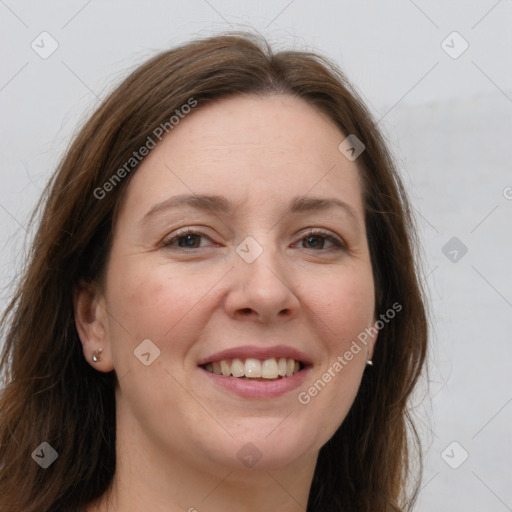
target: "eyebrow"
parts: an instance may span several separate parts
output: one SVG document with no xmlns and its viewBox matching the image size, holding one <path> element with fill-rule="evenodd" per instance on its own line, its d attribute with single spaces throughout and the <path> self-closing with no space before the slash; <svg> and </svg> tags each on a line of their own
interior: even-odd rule
<svg viewBox="0 0 512 512">
<path fill-rule="evenodd" d="M 228 215 L 233 212 L 234 207 L 226 197 L 219 195 L 208 195 L 182 194 L 170 198 L 154 205 L 150 209 L 141 220 L 139 224 L 144 224 L 157 214 L 166 210 L 182 207 L 190 207 L 198 210 Z M 340 199 L 310 196 L 302 195 L 292 199 L 283 213 L 283 217 L 292 214 L 310 211 L 324 211 L 336 208 L 342 209 L 357 221 L 358 219 L 357 213 L 353 207 Z"/>
</svg>

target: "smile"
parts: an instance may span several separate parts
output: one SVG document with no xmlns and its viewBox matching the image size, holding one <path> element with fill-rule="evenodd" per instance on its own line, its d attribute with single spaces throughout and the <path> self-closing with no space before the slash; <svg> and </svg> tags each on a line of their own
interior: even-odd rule
<svg viewBox="0 0 512 512">
<path fill-rule="evenodd" d="M 292 376 L 304 368 L 304 364 L 292 358 L 279 357 L 281 358 L 272 357 L 262 360 L 251 358 L 242 359 L 238 358 L 230 359 L 222 359 L 218 361 L 208 362 L 200 366 L 210 373 L 227 377 L 234 377 L 246 380 L 276 380 Z"/>
</svg>

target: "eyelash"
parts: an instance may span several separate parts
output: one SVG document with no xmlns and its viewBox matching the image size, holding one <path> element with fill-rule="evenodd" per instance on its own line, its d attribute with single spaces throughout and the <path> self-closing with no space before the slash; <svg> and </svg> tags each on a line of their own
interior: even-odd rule
<svg viewBox="0 0 512 512">
<path fill-rule="evenodd" d="M 345 244 L 333 236 L 319 229 L 313 229 L 305 233 L 299 240 L 300 241 L 312 237 L 324 238 L 334 244 L 334 247 L 326 249 L 314 250 L 316 249 L 307 249 L 316 252 L 338 250 L 346 250 Z M 191 228 L 186 228 L 173 235 L 170 239 L 165 239 L 162 243 L 162 247 L 171 248 L 176 241 L 189 235 L 196 235 L 210 239 L 208 236 Z M 188 249 L 184 247 L 174 247 L 175 249 L 188 251 Z M 194 247 L 190 250 L 196 250 L 202 247 Z"/>
</svg>

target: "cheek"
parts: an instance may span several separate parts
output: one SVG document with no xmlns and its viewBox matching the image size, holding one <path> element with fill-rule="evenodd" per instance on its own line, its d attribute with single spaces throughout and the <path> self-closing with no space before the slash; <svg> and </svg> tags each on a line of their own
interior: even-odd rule
<svg viewBox="0 0 512 512">
<path fill-rule="evenodd" d="M 303 294 L 307 304 L 316 317 L 318 327 L 324 334 L 323 338 L 327 341 L 329 351 L 333 350 L 340 351 L 355 338 L 362 331 L 372 323 L 374 314 L 374 285 L 371 270 L 364 267 L 353 267 L 334 272 L 327 278 L 320 280 L 312 280 L 304 285 L 304 290 L 309 290 Z"/>
<path fill-rule="evenodd" d="M 173 351 L 178 352 L 187 348 L 179 341 L 190 338 L 199 327 L 196 311 L 201 310 L 203 300 L 219 280 L 223 273 L 211 269 L 207 272 L 201 272 L 180 268 L 171 264 L 157 264 L 142 258 L 138 262 L 133 262 L 127 261 L 110 272 L 108 285 L 110 292 L 107 299 L 113 316 L 116 321 L 112 325 L 114 337 L 125 340 L 128 334 L 133 343 L 139 343 L 147 337 L 163 350 L 169 340 L 173 340 Z"/>
<path fill-rule="evenodd" d="M 159 273 L 147 267 L 125 264 L 117 267 L 110 273 L 108 303 L 113 313 L 119 321 L 133 337 L 148 337 L 154 330 L 149 327 L 157 325 L 167 309 L 167 314 L 174 314 L 175 308 L 168 307 L 164 308 L 165 301 L 172 295 L 172 286 L 162 272 Z M 176 304 L 183 304 L 183 293 L 182 296 L 176 296 Z M 162 280 L 166 281 L 165 285 Z"/>
<path fill-rule="evenodd" d="M 323 343 L 323 357 L 309 386 L 301 389 L 298 401 L 310 417 L 316 417 L 317 426 L 322 432 L 321 438 L 325 440 L 331 437 L 345 418 L 357 394 L 366 363 L 366 346 L 358 340 L 358 336 L 372 323 L 374 314 L 374 286 L 371 270 L 362 268 L 352 268 L 332 274 L 331 279 L 309 283 L 309 298 L 308 305 L 314 314 L 315 329 Z"/>
</svg>

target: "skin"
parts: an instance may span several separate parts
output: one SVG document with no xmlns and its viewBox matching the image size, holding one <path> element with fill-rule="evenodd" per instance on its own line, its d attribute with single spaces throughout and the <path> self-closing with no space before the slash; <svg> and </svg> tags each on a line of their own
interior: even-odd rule
<svg viewBox="0 0 512 512">
<path fill-rule="evenodd" d="M 117 465 L 111 502 L 105 495 L 88 507 L 87 511 L 270 511 L 297 512 L 305 510 L 318 453 L 343 421 L 356 396 L 367 359 L 371 359 L 375 337 L 306 405 L 298 403 L 298 393 L 306 390 L 344 354 L 360 333 L 374 322 L 374 285 L 364 223 L 364 210 L 357 162 L 351 162 L 337 149 L 345 135 L 325 116 L 303 101 L 283 94 L 263 97 L 232 97 L 194 110 L 144 159 L 128 186 L 117 222 L 104 285 L 87 284 L 75 293 L 76 322 L 86 360 L 100 372 L 116 372 Z M 271 399 L 243 399 L 212 384 L 197 365 L 200 359 L 224 349 L 245 345 L 275 346 L 279 344 L 290 345 L 307 354 L 314 365 L 305 383 L 295 390 Z M 189 207 L 162 210 L 140 225 L 140 221 L 153 205 L 183 193 L 225 195 L 235 208 L 231 214 L 202 211 Z M 354 209 L 355 218 L 341 208 L 282 215 L 291 198 L 301 195 L 338 198 Z M 264 249 L 261 255 L 249 265 L 234 250 L 249 235 Z M 148 338 L 160 349 L 160 355 L 147 367 L 134 354 L 135 348 Z M 204 235 L 192 237 L 192 248 L 161 245 L 184 226 Z M 243 466 L 236 453 L 249 442 L 261 452 L 261 459 L 251 468 Z M 307 239 L 309 228 L 320 228 L 346 245 L 340 249 L 326 238 Z M 101 349 L 101 362 L 91 362 L 92 352 Z"/>
</svg>

